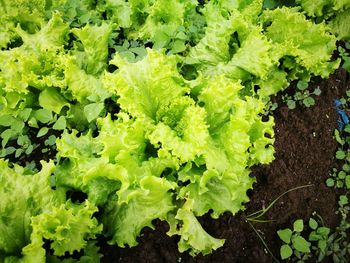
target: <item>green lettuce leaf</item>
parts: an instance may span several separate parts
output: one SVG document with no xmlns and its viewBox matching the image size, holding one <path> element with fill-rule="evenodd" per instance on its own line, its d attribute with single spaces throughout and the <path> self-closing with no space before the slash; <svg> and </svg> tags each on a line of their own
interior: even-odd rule
<svg viewBox="0 0 350 263">
<path fill-rule="evenodd" d="M 145 40 L 151 40 L 154 44 L 153 48 L 158 49 L 163 47 L 167 45 L 173 37 L 177 29 L 184 24 L 184 20 L 186 13 L 195 8 L 197 1 L 189 0 L 191 1 L 184 1 L 176 0 L 171 2 L 164 0 L 160 0 L 155 2 L 149 1 L 147 8 L 144 9 L 146 14 L 141 14 L 146 17 L 144 22 L 137 31 L 131 33 L 130 36 L 132 38 L 139 38 Z M 131 1 L 131 6 L 133 10 L 136 7 L 134 3 L 142 1 Z M 140 17 L 137 18 L 140 20 Z"/>
<path fill-rule="evenodd" d="M 86 25 L 86 26 L 80 29 L 76 28 L 72 29 L 72 33 L 78 37 L 81 42 L 83 46 L 83 51 L 77 50 L 77 54 L 78 60 L 81 68 L 83 69 L 89 74 L 95 75 L 101 72 L 107 66 L 108 46 L 108 42 L 110 35 L 112 31 L 112 26 L 104 23 L 103 25 L 97 26 Z"/>
<path fill-rule="evenodd" d="M 103 84 L 100 76 L 96 76 L 88 74 L 84 70 L 79 67 L 77 60 L 73 57 L 69 57 L 65 59 L 65 79 L 67 87 L 67 92 L 71 93 L 73 98 L 71 99 L 75 99 L 82 103 L 93 102 L 100 102 L 110 97 L 112 95 L 105 88 Z"/>
<path fill-rule="evenodd" d="M 310 16 L 315 17 L 315 16 L 320 17 L 324 16 L 326 18 L 334 14 L 347 8 L 350 8 L 350 1 L 348 0 L 323 0 L 315 2 L 316 1 L 308 0 L 296 0 L 297 3 L 301 5 L 302 9 Z"/>
<path fill-rule="evenodd" d="M 336 38 L 328 33 L 327 32 L 326 27 L 323 23 L 315 24 L 310 21 L 308 21 L 302 13 L 298 12 L 298 8 L 288 8 L 284 7 L 273 10 L 265 10 L 262 17 L 265 23 L 270 23 L 266 28 L 266 35 L 275 45 L 275 52 L 281 52 L 281 57 L 289 56 L 295 58 L 295 63 L 303 67 L 312 74 L 326 77 L 336 69 L 339 65 L 339 60 L 330 63 L 332 53 L 336 46 Z"/>
<path fill-rule="evenodd" d="M 226 14 L 213 2 L 206 5 L 205 14 L 208 24 L 205 35 L 201 41 L 196 46 L 190 50 L 185 62 L 189 64 L 194 64 L 207 75 L 217 75 L 224 74 L 229 77 L 246 81 L 253 75 L 261 78 L 265 78 L 271 67 L 279 60 L 272 55 L 272 46 L 266 38 L 261 32 L 261 28 L 254 24 L 250 17 L 229 5 L 231 10 Z M 261 11 L 261 3 L 259 3 L 256 7 Z"/>
<path fill-rule="evenodd" d="M 141 229 L 147 226 L 153 229 L 152 220 L 157 219 L 165 220 L 168 212 L 174 208 L 172 201 L 172 194 L 168 191 L 174 188 L 174 184 L 163 178 L 158 178 L 154 176 L 143 176 L 137 185 L 130 186 L 126 199 L 123 203 L 117 198 L 113 199 L 108 203 L 103 220 L 108 235 L 112 236 L 111 244 L 117 244 L 122 247 L 126 244 L 130 246 L 134 246 L 137 245 L 136 237 L 140 235 Z"/>
<path fill-rule="evenodd" d="M 104 83 L 107 89 L 118 94 L 119 97 L 118 102 L 123 109 L 129 112 L 132 116 L 139 117 L 145 116 L 154 119 L 159 108 L 163 105 L 169 104 L 173 99 L 185 94 L 188 90 L 182 77 L 177 70 L 177 58 L 173 56 L 168 57 L 162 53 L 147 49 L 147 56 L 142 60 L 135 63 L 129 63 L 117 56 L 110 62 L 119 68 L 117 73 L 107 75 L 104 79 Z"/>
<path fill-rule="evenodd" d="M 42 168 L 40 172 L 36 174 L 32 174 L 20 167 L 14 164 L 14 168 L 10 168 L 7 161 L 0 159 L 0 180 L 2 187 L 0 190 L 0 196 L 3 201 L 0 205 L 0 250 L 8 256 L 17 256 L 21 254 L 28 258 L 29 262 L 37 258 L 39 262 L 43 262 L 43 255 L 45 255 L 45 251 L 34 244 L 31 244 L 33 241 L 31 237 L 32 233 L 32 219 L 36 216 L 49 211 L 53 208 L 58 206 L 65 201 L 64 191 L 58 190 L 51 190 L 50 177 L 55 168 L 54 163 L 42 163 Z"/>
<path fill-rule="evenodd" d="M 336 16 L 330 22 L 331 31 L 336 35 L 337 35 L 338 39 L 348 41 L 350 40 L 350 30 L 349 26 L 350 20 L 350 7 L 342 12 L 338 12 Z M 349 2 L 349 7 L 350 5 L 350 0 Z"/>
<path fill-rule="evenodd" d="M 161 151 L 162 156 L 173 156 L 178 158 L 182 163 L 194 160 L 198 156 L 202 154 L 207 144 L 207 140 L 209 136 L 208 127 L 206 123 L 206 114 L 204 109 L 193 105 L 183 109 L 179 105 L 180 101 L 174 100 L 167 109 L 166 113 L 164 108 L 160 112 L 165 114 L 162 118 L 163 121 L 158 123 L 148 137 L 151 143 L 156 146 L 161 146 L 160 153 Z M 175 108 L 180 116 L 175 116 L 170 113 L 173 113 Z"/>
<path fill-rule="evenodd" d="M 29 93 L 28 85 L 39 89 L 43 89 L 49 86 L 64 87 L 64 80 L 62 74 L 64 68 L 61 62 L 63 54 L 63 45 L 68 34 L 68 26 L 62 20 L 59 14 L 55 13 L 50 21 L 38 31 L 32 34 L 25 31 L 18 26 L 16 27 L 16 31 L 24 43 L 19 47 L 0 52 L 0 84 L 6 92 Z"/>
<path fill-rule="evenodd" d="M 87 246 L 87 240 L 96 237 L 94 236 L 102 231 L 102 225 L 99 225 L 96 218 L 93 218 L 93 214 L 99 210 L 87 200 L 83 203 L 78 205 L 68 202 L 52 209 L 51 211 L 44 213 L 32 218 L 32 225 L 33 231 L 31 235 L 33 240 L 39 236 L 52 241 L 50 246 L 54 251 L 54 255 L 61 256 L 67 252 L 71 255 L 75 250 L 79 251 Z"/>
<path fill-rule="evenodd" d="M 178 244 L 179 250 L 181 252 L 189 250 L 190 255 L 194 256 L 200 253 L 206 255 L 224 245 L 224 239 L 217 239 L 212 237 L 207 233 L 205 231 L 194 215 L 191 210 L 191 203 L 189 200 L 183 207 L 178 210 L 174 218 L 169 217 L 170 225 L 170 229 L 167 234 L 171 236 L 174 235 L 180 235 L 180 240 Z"/>
</svg>

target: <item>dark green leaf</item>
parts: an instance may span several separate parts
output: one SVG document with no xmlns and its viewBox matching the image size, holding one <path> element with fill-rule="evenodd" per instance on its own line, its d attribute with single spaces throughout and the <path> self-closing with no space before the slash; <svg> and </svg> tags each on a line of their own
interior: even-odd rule
<svg viewBox="0 0 350 263">
<path fill-rule="evenodd" d="M 29 145 L 27 149 L 25 150 L 25 154 L 28 155 L 30 155 L 32 152 L 34 148 L 33 145 Z"/>
<path fill-rule="evenodd" d="M 325 240 L 319 240 L 318 242 L 318 246 L 321 251 L 324 252 L 326 251 L 327 243 L 327 241 Z"/>
<path fill-rule="evenodd" d="M 16 150 L 15 154 L 15 158 L 17 158 L 21 156 L 21 154 L 25 151 L 21 148 L 20 148 Z"/>
<path fill-rule="evenodd" d="M 312 241 L 316 241 L 321 239 L 323 237 L 315 232 L 317 231 L 312 231 L 309 236 L 309 240 Z"/>
<path fill-rule="evenodd" d="M 328 234 L 329 236 L 330 230 L 328 227 L 320 227 L 317 229 L 317 233 L 324 237 L 325 238 L 327 238 Z"/>
</svg>

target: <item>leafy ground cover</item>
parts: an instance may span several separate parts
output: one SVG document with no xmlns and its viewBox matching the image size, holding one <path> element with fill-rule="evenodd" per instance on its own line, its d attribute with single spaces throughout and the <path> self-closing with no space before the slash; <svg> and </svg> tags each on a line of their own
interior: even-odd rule
<svg viewBox="0 0 350 263">
<path fill-rule="evenodd" d="M 285 89 L 295 80 L 286 99 L 288 104 L 312 106 L 316 97 L 328 92 L 315 84 L 309 91 L 309 81 L 319 80 L 315 76 L 326 78 L 341 65 L 347 69 L 347 46 L 338 48 L 338 57 L 334 55 L 337 39 L 348 39 L 347 16 L 349 3 L 345 1 L 313 5 L 304 0 L 285 7 L 276 1 L 142 1 L 1 1 L 0 44 L 0 130 L 1 134 L 0 187 L 0 259 L 4 262 L 85 262 L 112 261 L 163 260 L 141 256 L 150 249 L 143 249 L 142 233 L 155 225 L 166 230 L 169 242 L 176 242 L 176 255 L 170 260 L 195 260 L 209 260 L 228 248 L 221 233 L 213 231 L 208 222 L 220 223 L 217 218 L 230 218 L 245 208 L 256 192 L 250 192 L 259 175 L 254 176 L 260 164 L 267 164 L 284 151 L 276 152 L 274 147 L 288 149 L 295 144 L 279 145 L 275 138 L 281 132 L 268 108 L 275 103 L 270 97 Z M 144 250 L 132 259 L 126 259 L 128 252 L 120 247 L 136 247 L 140 241 L 138 248 Z M 311 137 L 316 140 L 318 135 L 315 126 Z M 291 138 L 287 131 L 282 135 Z M 297 233 L 294 239 L 302 239 Z"/>
</svg>

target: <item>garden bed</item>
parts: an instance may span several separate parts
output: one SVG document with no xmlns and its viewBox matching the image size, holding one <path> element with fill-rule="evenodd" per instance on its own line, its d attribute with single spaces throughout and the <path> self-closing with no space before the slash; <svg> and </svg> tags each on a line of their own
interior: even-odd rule
<svg viewBox="0 0 350 263">
<path fill-rule="evenodd" d="M 338 115 L 334 108 L 334 99 L 343 97 L 350 84 L 350 77 L 344 69 L 339 69 L 326 80 L 315 78 L 310 82 L 310 89 L 320 87 L 322 94 L 316 98 L 316 105 L 310 108 L 300 107 L 290 111 L 281 101 L 281 96 L 275 99 L 281 106 L 274 112 L 275 122 L 275 139 L 276 159 L 269 165 L 253 167 L 252 176 L 257 177 L 257 182 L 250 194 L 251 201 L 247 204 L 247 210 L 234 216 L 226 214 L 215 220 L 207 216 L 202 217 L 200 221 L 207 232 L 216 237 L 226 239 L 225 245 L 210 255 L 193 258 L 187 254 L 179 254 L 177 247 L 178 238 L 167 237 L 168 226 L 160 221 L 155 222 L 157 232 L 147 228 L 142 231 L 142 237 L 139 238 L 140 244 L 133 248 L 119 248 L 115 246 L 102 245 L 101 249 L 105 255 L 101 262 L 262 262 L 272 262 L 272 258 L 254 231 L 244 219 L 243 215 L 248 215 L 266 206 L 282 193 L 298 186 L 310 184 L 312 186 L 290 192 L 284 196 L 271 208 L 266 217 L 274 221 L 266 223 L 252 223 L 264 239 L 274 255 L 278 258 L 281 243 L 276 233 L 278 229 L 288 227 L 296 218 L 301 218 L 306 221 L 314 211 L 322 217 L 326 225 L 332 228 L 336 227 L 339 221 L 339 216 L 335 214 L 337 210 L 337 191 L 326 186 L 325 182 L 329 175 L 330 170 L 337 165 L 334 157 L 337 145 L 333 135 L 337 125 Z M 292 86 L 284 92 L 291 92 L 296 88 Z"/>
</svg>

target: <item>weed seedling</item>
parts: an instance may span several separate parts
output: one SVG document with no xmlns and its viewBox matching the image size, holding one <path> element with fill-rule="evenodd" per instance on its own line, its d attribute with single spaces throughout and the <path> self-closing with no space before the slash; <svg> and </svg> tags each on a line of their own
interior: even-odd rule
<svg viewBox="0 0 350 263">
<path fill-rule="evenodd" d="M 349 74 L 350 72 L 350 57 L 348 49 L 349 51 L 350 49 L 350 43 L 348 42 L 345 43 L 345 48 L 344 48 L 340 46 L 338 48 L 339 56 L 342 58 L 343 62 L 342 66 Z"/>
<path fill-rule="evenodd" d="M 307 82 L 302 80 L 299 80 L 297 84 L 297 91 L 292 95 L 283 95 L 282 99 L 287 105 L 289 109 L 295 109 L 297 105 L 297 104 L 302 105 L 306 107 L 310 107 L 314 105 L 315 105 L 315 99 L 311 96 L 313 95 L 318 96 L 322 93 L 319 87 L 315 88 L 314 91 L 310 92 L 308 88 L 309 87 Z"/>
<path fill-rule="evenodd" d="M 297 258 L 299 263 L 305 262 L 311 257 L 310 253 L 311 243 L 306 240 L 301 234 L 304 229 L 304 223 L 302 219 L 299 219 L 294 222 L 293 226 L 293 230 L 288 228 L 276 231 L 280 238 L 284 243 L 280 249 L 280 254 L 282 259 L 288 259 L 293 255 Z"/>
</svg>

